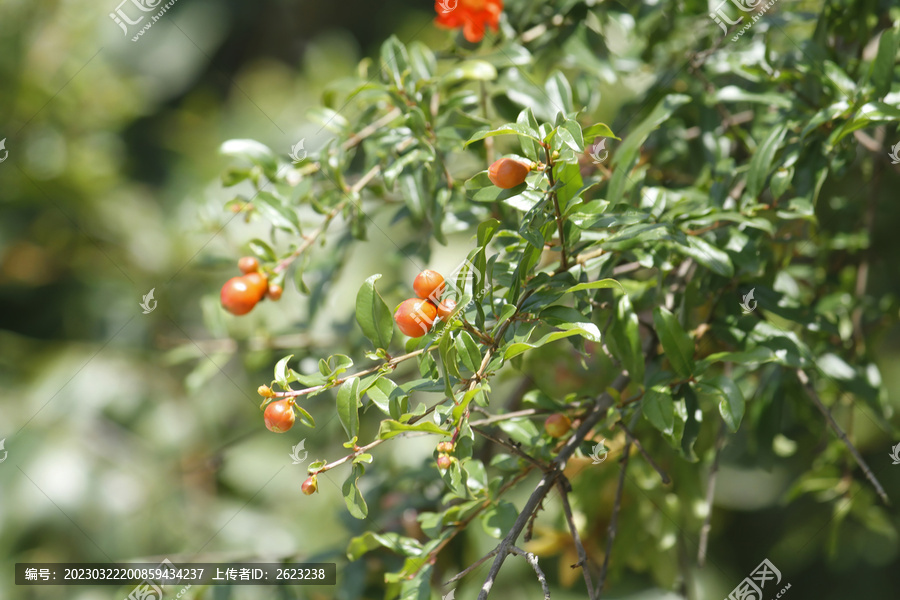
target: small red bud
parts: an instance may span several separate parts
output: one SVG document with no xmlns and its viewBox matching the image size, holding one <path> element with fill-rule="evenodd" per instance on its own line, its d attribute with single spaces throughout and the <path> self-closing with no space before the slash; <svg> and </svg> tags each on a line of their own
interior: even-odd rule
<svg viewBox="0 0 900 600">
<path fill-rule="evenodd" d="M 317 491 L 317 475 L 313 475 L 306 479 L 301 486 L 301 490 L 303 494 L 307 495 L 311 495 Z"/>
</svg>

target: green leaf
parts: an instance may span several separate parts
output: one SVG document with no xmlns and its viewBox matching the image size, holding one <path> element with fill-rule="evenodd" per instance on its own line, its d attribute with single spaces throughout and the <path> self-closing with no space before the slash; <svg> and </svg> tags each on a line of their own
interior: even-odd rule
<svg viewBox="0 0 900 600">
<path fill-rule="evenodd" d="M 267 219 L 275 226 L 289 232 L 300 233 L 300 224 L 296 213 L 285 206 L 284 202 L 273 194 L 265 191 L 260 191 L 252 200 L 254 207 Z"/>
<path fill-rule="evenodd" d="M 249 178 L 252 174 L 251 168 L 228 167 L 223 173 L 222 178 L 223 186 L 227 187 L 231 187 Z"/>
<path fill-rule="evenodd" d="M 491 63 L 480 60 L 468 60 L 461 63 L 456 66 L 444 76 L 444 82 L 451 84 L 466 80 L 491 81 L 495 80 L 498 75 L 496 68 Z"/>
<path fill-rule="evenodd" d="M 505 500 L 500 500 L 497 504 L 490 507 L 481 515 L 481 523 L 484 530 L 487 534 L 496 539 L 502 538 L 506 532 L 510 530 L 518 517 L 519 512 L 515 505 Z"/>
<path fill-rule="evenodd" d="M 351 358 L 342 354 L 330 355 L 327 359 L 320 359 L 318 364 L 320 372 L 325 378 L 336 378 L 354 364 Z"/>
<path fill-rule="evenodd" d="M 590 282 L 580 283 L 565 290 L 565 293 L 570 293 L 585 290 L 605 289 L 618 287 L 618 289 L 624 293 L 625 291 L 622 285 L 617 280 L 610 278 Z"/>
<path fill-rule="evenodd" d="M 830 353 L 825 353 L 816 360 L 816 365 L 824 374 L 833 379 L 843 381 L 849 381 L 854 379 L 857 374 L 854 368 L 836 354 Z"/>
<path fill-rule="evenodd" d="M 694 345 L 693 341 L 674 315 L 664 307 L 658 307 L 654 309 L 654 324 L 665 354 L 677 374 L 684 378 L 690 377 L 695 365 L 693 357 L 694 351 Z"/>
<path fill-rule="evenodd" d="M 289 382 L 294 379 L 291 378 L 292 371 L 288 366 L 289 361 L 293 358 L 293 354 L 288 356 L 284 357 L 277 362 L 274 371 L 274 378 L 276 382 L 284 388 L 288 388 Z"/>
<path fill-rule="evenodd" d="M 517 309 L 515 304 L 503 304 L 496 322 L 491 332 L 492 336 L 496 334 L 500 327 L 516 313 Z"/>
<path fill-rule="evenodd" d="M 358 487 L 358 480 L 365 472 L 365 465 L 361 463 L 354 463 L 352 467 L 351 473 L 342 486 L 342 491 L 346 505 L 351 516 L 361 520 L 367 518 L 368 512 L 368 507 Z"/>
<path fill-rule="evenodd" d="M 259 258 L 263 262 L 275 262 L 277 259 L 275 252 L 265 241 L 258 239 L 253 239 L 248 242 L 248 246 L 255 256 Z"/>
<path fill-rule="evenodd" d="M 421 149 L 414 149 L 401 156 L 391 163 L 389 167 L 385 168 L 382 175 L 385 185 L 393 191 L 396 181 L 406 167 L 413 165 L 413 169 L 418 169 L 431 162 L 433 158 L 433 154 Z"/>
<path fill-rule="evenodd" d="M 352 438 L 359 435 L 359 418 L 358 409 L 360 404 L 359 379 L 355 377 L 351 377 L 342 384 L 337 395 L 337 408 L 339 419 L 348 437 Z"/>
<path fill-rule="evenodd" d="M 375 287 L 375 282 L 380 278 L 382 274 L 375 274 L 366 279 L 359 291 L 356 300 L 356 319 L 366 337 L 378 348 L 387 349 L 391 341 L 394 330 L 391 311 L 378 292 Z"/>
<path fill-rule="evenodd" d="M 396 383 L 386 377 L 381 377 L 376 382 L 365 391 L 372 402 L 384 413 L 390 415 L 390 398 L 393 391 L 398 387 Z"/>
<path fill-rule="evenodd" d="M 582 191 L 584 184 L 578 163 L 571 164 L 565 163 L 557 163 L 553 168 L 554 175 L 559 186 L 556 192 L 560 207 L 561 212 L 564 213 L 571 203 L 578 198 L 578 194 Z"/>
<path fill-rule="evenodd" d="M 644 416 L 649 420 L 652 425 L 667 435 L 672 435 L 674 428 L 675 409 L 671 390 L 667 384 L 659 383 L 646 389 L 641 403 Z"/>
<path fill-rule="evenodd" d="M 564 114 L 573 111 L 573 105 L 572 90 L 568 81 L 563 73 L 559 71 L 554 71 L 548 78 L 546 82 L 545 87 L 548 97 L 556 110 Z"/>
<path fill-rule="evenodd" d="M 775 156 L 787 132 L 787 124 L 783 123 L 774 128 L 767 137 L 758 147 L 750 162 L 747 178 L 747 194 L 752 199 L 757 199 L 764 186 Z"/>
<path fill-rule="evenodd" d="M 533 139 L 528 136 L 519 136 L 520 145 L 525 156 L 533 160 L 540 160 L 541 156 L 541 146 Z M 517 116 L 517 124 L 527 128 L 532 131 L 537 132 L 539 126 L 530 107 L 526 108 Z"/>
<path fill-rule="evenodd" d="M 620 138 L 616 137 L 610 128 L 605 123 L 596 123 L 583 130 L 583 134 L 584 142 L 587 144 L 591 143 L 596 137 L 606 137 L 620 140 Z"/>
<path fill-rule="evenodd" d="M 479 224 L 477 231 L 477 245 L 481 248 L 485 248 L 499 229 L 500 223 L 497 219 L 491 218 L 483 221 Z"/>
<path fill-rule="evenodd" d="M 467 390 L 459 404 L 454 406 L 451 414 L 454 423 L 458 422 L 465 410 L 473 399 L 475 399 L 485 393 L 485 389 L 479 385 L 470 390 Z"/>
<path fill-rule="evenodd" d="M 420 556 L 422 552 L 422 546 L 417 540 L 390 532 L 382 533 L 367 532 L 351 539 L 347 549 L 347 556 L 350 561 L 357 560 L 367 553 L 379 547 L 383 547 L 403 556 L 410 557 Z"/>
<path fill-rule="evenodd" d="M 625 186 L 631 171 L 638 158 L 640 149 L 651 133 L 672 115 L 676 109 L 692 100 L 689 96 L 680 94 L 670 94 L 661 100 L 646 118 L 634 128 L 619 146 L 612 160 L 612 164 L 616 167 L 610 182 L 606 199 L 614 204 L 618 203 L 624 194 Z"/>
<path fill-rule="evenodd" d="M 637 316 L 633 309 L 630 299 L 627 295 L 623 295 L 616 299 L 616 312 L 608 330 L 607 343 L 612 354 L 621 361 L 630 374 L 632 381 L 643 382 L 645 363 L 639 333 L 639 324 Z"/>
<path fill-rule="evenodd" d="M 381 46 L 381 68 L 386 71 L 393 83 L 398 88 L 403 88 L 403 74 L 409 70 L 409 58 L 405 47 L 396 36 L 391 35 Z"/>
<path fill-rule="evenodd" d="M 366 453 L 362 453 L 354 457 L 351 464 L 363 463 L 370 464 L 374 461 L 374 457 L 370 454 Z"/>
<path fill-rule="evenodd" d="M 529 138 L 539 143 L 543 142 L 542 141 L 538 132 L 527 125 L 516 123 L 508 123 L 500 127 L 492 130 L 484 130 L 477 132 L 466 142 L 466 146 L 489 137 L 501 135 L 517 135 Z"/>
<path fill-rule="evenodd" d="M 333 109 L 323 106 L 317 106 L 307 110 L 307 115 L 309 119 L 319 124 L 330 131 L 338 134 L 342 134 L 351 131 L 351 124 L 346 118 Z"/>
<path fill-rule="evenodd" d="M 521 443 L 528 447 L 533 446 L 537 441 L 540 436 L 540 432 L 534 423 L 530 420 L 526 418 L 517 418 L 501 421 L 498 424 L 499 428 L 503 431 L 515 442 Z"/>
<path fill-rule="evenodd" d="M 312 428 L 316 427 L 315 421 L 309 412 L 307 411 L 298 404 L 293 405 L 295 409 L 299 414 L 299 419 L 302 424 L 308 427 Z"/>
<path fill-rule="evenodd" d="M 723 375 L 710 378 L 704 378 L 702 382 L 698 383 L 698 389 L 702 392 L 719 398 L 719 411 L 728 428 L 733 432 L 738 431 L 745 409 L 745 401 L 742 393 L 733 380 Z"/>
<path fill-rule="evenodd" d="M 732 85 L 721 87 L 713 96 L 716 101 L 725 103 L 730 102 L 746 102 L 755 103 L 787 109 L 792 107 L 791 101 L 784 95 L 776 93 L 768 93 L 760 94 L 749 92 L 739 87 Z"/>
<path fill-rule="evenodd" d="M 718 275 L 724 277 L 729 278 L 734 275 L 734 267 L 728 254 L 698 236 L 686 236 L 685 244 L 679 243 L 674 243 L 675 249 L 683 254 L 692 258 Z"/>
<path fill-rule="evenodd" d="M 707 356 L 701 361 L 697 361 L 697 371 L 701 372 L 706 369 L 710 365 L 716 362 L 731 362 L 739 364 L 760 364 L 775 361 L 776 359 L 775 353 L 770 349 L 761 346 L 757 346 L 750 350 L 738 352 L 723 352 L 711 354 Z"/>
<path fill-rule="evenodd" d="M 679 417 L 679 421 L 684 417 L 683 429 L 681 437 L 681 451 L 683 456 L 688 460 L 692 462 L 697 462 L 698 460 L 693 447 L 696 440 L 699 435 L 701 427 L 701 423 L 698 419 L 699 407 L 699 403 L 693 389 L 690 385 L 679 386 L 678 395 L 683 401 L 683 413 Z"/>
<path fill-rule="evenodd" d="M 225 142 L 220 146 L 219 150 L 221 154 L 245 159 L 264 168 L 270 173 L 274 173 L 277 168 L 277 160 L 273 151 L 268 147 L 257 141 L 249 139 L 233 139 Z"/>
<path fill-rule="evenodd" d="M 874 97 L 880 100 L 889 92 L 893 78 L 893 73 L 895 68 L 897 51 L 900 44 L 900 25 L 895 25 L 894 27 L 883 32 L 879 41 L 878 50 L 871 67 L 871 80 L 874 87 Z"/>
<path fill-rule="evenodd" d="M 522 342 L 512 343 L 507 346 L 504 352 L 504 358 L 508 360 L 529 350 L 534 349 L 555 341 L 575 335 L 579 335 L 593 341 L 597 339 L 599 332 L 594 325 L 594 330 L 589 330 L 576 326 L 571 329 L 550 333 L 533 342 Z"/>
<path fill-rule="evenodd" d="M 601 333 L 598 327 L 594 323 L 589 320 L 590 315 L 585 315 L 574 309 L 566 306 L 556 305 L 552 305 L 542 310 L 539 315 L 540 320 L 549 325 L 565 330 L 576 328 L 586 331 L 588 335 L 582 335 L 591 341 L 600 343 L 601 339 Z"/>
<path fill-rule="evenodd" d="M 465 331 L 460 331 L 455 340 L 455 345 L 459 356 L 465 366 L 473 372 L 477 372 L 480 367 L 482 356 L 480 350 L 469 333 Z"/>
<path fill-rule="evenodd" d="M 425 421 L 412 425 L 393 420 L 385 420 L 381 422 L 378 435 L 378 439 L 388 439 L 400 434 L 408 432 L 423 432 L 436 434 L 446 436 L 451 436 L 449 432 L 443 430 L 431 421 Z"/>
</svg>

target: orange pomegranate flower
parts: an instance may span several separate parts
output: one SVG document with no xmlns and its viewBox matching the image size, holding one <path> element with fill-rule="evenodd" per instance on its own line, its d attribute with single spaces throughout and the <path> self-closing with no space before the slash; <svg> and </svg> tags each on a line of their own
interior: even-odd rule
<svg viewBox="0 0 900 600">
<path fill-rule="evenodd" d="M 435 9 L 438 15 L 435 22 L 440 26 L 451 28 L 457 28 L 462 27 L 465 39 L 472 43 L 482 41 L 485 31 L 485 26 L 489 25 L 494 31 L 498 31 L 499 18 L 503 8 L 503 0 L 435 0 Z"/>
</svg>

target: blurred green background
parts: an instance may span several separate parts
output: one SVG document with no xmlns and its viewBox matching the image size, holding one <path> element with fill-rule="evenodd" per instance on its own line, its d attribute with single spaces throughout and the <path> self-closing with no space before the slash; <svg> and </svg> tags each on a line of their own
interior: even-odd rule
<svg viewBox="0 0 900 600">
<path fill-rule="evenodd" d="M 207 561 L 261 559 L 338 561 L 340 586 L 335 589 L 195 588 L 185 598 L 352 598 L 377 585 L 380 575 L 370 562 L 348 565 L 343 557 L 347 538 L 371 527 L 411 527 L 409 511 L 394 507 L 391 489 L 420 489 L 431 502 L 441 493 L 430 463 L 432 442 L 414 439 L 380 448 L 380 472 L 364 490 L 376 515 L 364 524 L 349 518 L 338 495 L 342 473 L 319 482 L 323 492 L 307 499 L 298 492 L 306 467 L 291 464 L 290 447 L 305 438 L 311 457 L 339 457 L 338 425 L 318 400 L 320 428 L 275 436 L 263 428 L 255 388 L 271 379 L 271 365 L 284 354 L 314 357 L 345 351 L 355 290 L 368 274 L 384 271 L 390 284 L 411 279 L 416 266 L 385 257 L 396 251 L 390 238 L 411 237 L 402 225 L 380 222 L 367 245 L 358 247 L 311 313 L 309 303 L 289 285 L 281 304 L 265 303 L 243 320 L 224 315 L 218 306 L 218 291 L 250 237 L 265 237 L 269 228 L 227 212 L 219 176 L 229 161 L 216 152 L 224 139 L 253 137 L 285 155 L 299 139 L 316 149 L 328 135 L 304 116 L 335 81 L 348 74 L 391 33 L 439 47 L 448 35 L 431 25 L 435 10 L 430 2 L 181 0 L 135 44 L 108 17 L 116 2 L 0 0 L 0 134 L 10 155 L 0 167 L 0 431 L 9 455 L 0 468 L 0 598 L 71 598 L 87 600 L 125 597 L 127 589 L 80 587 L 16 588 L 11 564 L 42 561 L 105 562 L 138 558 Z M 777 504 L 787 473 L 727 465 L 722 474 L 723 505 L 737 509 L 716 523 L 721 564 L 735 565 L 735 555 L 754 557 L 785 538 L 789 517 Z M 899 562 L 896 540 L 888 536 L 859 537 L 847 552 L 865 560 L 798 565 L 791 582 L 812 591 L 823 569 L 847 584 L 839 597 L 887 598 L 900 584 L 887 566 Z M 900 498 L 900 466 L 890 471 L 884 434 L 858 418 L 860 447 L 893 497 Z M 895 407 L 900 393 L 900 332 L 893 330 L 878 340 L 886 387 Z M 534 581 L 514 582 L 528 567 L 511 563 L 492 598 L 520 598 L 535 593 Z M 468 248 L 457 239 L 428 266 L 450 271 Z M 487 537 L 473 547 L 451 547 L 463 566 L 493 547 Z M 712 572 L 708 589 L 730 591 L 736 579 Z M 883 242 L 897 222 L 895 206 L 891 217 L 879 223 L 875 237 Z M 153 288 L 158 307 L 143 315 L 139 302 Z M 609 119 L 622 100 L 611 98 L 597 116 Z M 896 288 L 896 271 L 872 279 Z M 540 384 L 557 385 L 548 371 L 537 375 Z M 752 491 L 772 489 L 747 504 Z M 805 541 L 815 531 L 793 531 Z M 896 253 L 896 241 L 881 247 Z"/>
<path fill-rule="evenodd" d="M 332 432 L 340 425 L 318 410 L 319 430 L 298 427 L 281 437 L 264 429 L 255 387 L 270 380 L 272 363 L 286 353 L 319 355 L 342 351 L 342 334 L 358 285 L 382 253 L 365 250 L 347 266 L 347 286 L 336 285 L 311 324 L 306 303 L 291 285 L 279 304 L 265 303 L 244 320 L 224 315 L 218 305 L 218 288 L 236 272 L 235 262 L 250 237 L 266 237 L 269 228 L 227 212 L 219 176 L 230 160 L 217 152 L 225 139 L 253 137 L 284 154 L 302 137 L 314 149 L 328 134 L 305 117 L 307 109 L 318 104 L 326 86 L 348 74 L 391 33 L 427 40 L 447 37 L 431 25 L 434 7 L 420 2 L 394 2 L 374 10 L 371 2 L 218 1 L 181 0 L 135 44 L 108 18 L 116 3 L 1 0 L 0 11 L 0 132 L 10 156 L 0 167 L 0 429 L 9 456 L 0 467 L 0 598 L 124 598 L 130 590 L 111 587 L 15 588 L 12 563 L 30 561 L 108 562 L 121 559 L 270 560 L 342 560 L 348 537 L 363 530 L 344 510 L 339 479 L 320 478 L 321 493 L 309 498 L 299 494 L 307 465 L 292 465 L 290 447 L 304 438 L 311 457 L 337 457 L 343 449 Z M 215 592 L 194 587 L 185 598 L 331 598 L 335 589 L 221 588 Z M 348 578 L 341 566 L 342 586 L 361 589 L 367 584 L 360 571 Z M 138 303 L 152 288 L 159 305 L 146 316 Z M 432 449 L 425 449 L 408 468 L 421 468 Z"/>
</svg>

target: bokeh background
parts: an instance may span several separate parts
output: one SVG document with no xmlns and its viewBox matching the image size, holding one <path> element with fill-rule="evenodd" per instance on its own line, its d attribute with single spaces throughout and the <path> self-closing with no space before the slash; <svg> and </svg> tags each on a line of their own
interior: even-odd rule
<svg viewBox="0 0 900 600">
<path fill-rule="evenodd" d="M 289 286 L 281 304 L 265 303 L 244 320 L 225 316 L 218 306 L 218 290 L 251 238 L 268 234 L 263 223 L 247 222 L 224 208 L 231 196 L 218 179 L 228 161 L 217 150 L 229 138 L 255 138 L 284 154 L 301 138 L 309 149 L 321 146 L 328 134 L 305 113 L 391 34 L 440 48 L 448 34 L 433 27 L 434 7 L 427 1 L 181 0 L 135 44 L 108 18 L 116 0 L 0 0 L 0 132 L 10 156 L 0 166 L 0 436 L 9 455 L 0 466 L 0 598 L 59 598 L 93 600 L 125 597 L 129 590 L 106 587 L 16 588 L 12 568 L 14 562 L 61 561 L 100 562 L 141 559 L 338 561 L 338 588 L 193 588 L 184 598 L 374 598 L 380 575 L 371 562 L 346 564 L 346 540 L 367 528 L 408 526 L 409 513 L 393 508 L 391 490 L 420 486 L 424 498 L 436 499 L 441 491 L 428 465 L 433 444 L 419 439 L 382 447 L 378 471 L 363 488 L 376 516 L 362 524 L 347 516 L 338 491 L 342 479 L 323 478 L 320 495 L 300 496 L 305 467 L 291 464 L 290 447 L 304 438 L 311 457 L 340 457 L 339 426 L 322 398 L 317 403 L 320 428 L 275 436 L 263 428 L 255 388 L 271 379 L 271 364 L 289 352 L 301 358 L 353 351 L 345 342 L 353 325 L 351 308 L 359 283 L 373 272 L 384 272 L 386 288 L 410 280 L 417 266 L 393 257 L 394 244 L 412 237 L 403 224 L 381 221 L 338 271 L 309 275 L 317 293 L 310 302 Z M 731 590 L 744 565 L 779 545 L 785 554 L 817 532 L 795 527 L 790 516 L 805 508 L 782 509 L 791 472 L 778 466 L 731 463 L 726 453 L 720 482 L 723 517 L 717 518 L 712 552 L 731 572 L 700 577 L 711 598 Z M 898 547 L 891 523 L 875 524 L 870 535 L 861 534 L 804 563 L 791 565 L 792 598 L 836 597 L 894 598 L 900 588 Z M 890 436 L 861 415 L 855 440 L 892 496 L 900 499 L 900 466 L 889 466 Z M 900 396 L 900 331 L 894 328 L 875 339 L 885 387 L 895 407 Z M 613 91 L 595 116 L 614 124 L 619 106 L 639 95 L 645 73 L 624 73 L 611 85 L 607 72 L 597 85 Z M 493 598 L 533 597 L 535 590 L 524 566 L 510 560 Z M 573 374 L 574 360 L 536 374 L 540 385 L 578 388 L 590 381 L 589 374 Z M 896 205 L 876 224 L 875 239 L 884 256 L 899 257 Z M 432 268 L 451 270 L 468 249 L 461 236 L 433 256 Z M 462 566 L 493 547 L 486 537 L 451 549 Z M 675 597 L 649 591 L 646 580 L 624 583 L 633 598 Z M 898 273 L 894 262 L 874 283 L 896 289 Z M 153 288 L 158 307 L 143 315 L 139 302 Z M 550 556 L 567 556 L 563 543 L 545 549 Z"/>
</svg>

